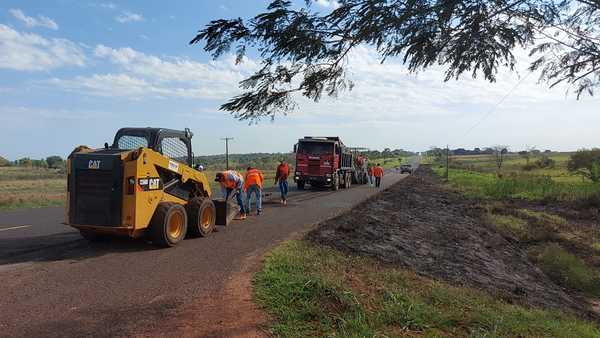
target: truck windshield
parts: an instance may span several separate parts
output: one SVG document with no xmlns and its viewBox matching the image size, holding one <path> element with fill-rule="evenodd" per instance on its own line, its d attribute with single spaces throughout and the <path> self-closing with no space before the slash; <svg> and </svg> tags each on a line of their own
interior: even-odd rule
<svg viewBox="0 0 600 338">
<path fill-rule="evenodd" d="M 129 150 L 136 149 L 142 147 L 148 147 L 148 141 L 145 136 L 131 135 L 121 135 L 117 141 L 117 145 L 118 149 Z"/>
<path fill-rule="evenodd" d="M 333 150 L 333 143 L 307 142 L 299 142 L 298 152 L 300 153 L 317 155 L 331 153 Z"/>
</svg>

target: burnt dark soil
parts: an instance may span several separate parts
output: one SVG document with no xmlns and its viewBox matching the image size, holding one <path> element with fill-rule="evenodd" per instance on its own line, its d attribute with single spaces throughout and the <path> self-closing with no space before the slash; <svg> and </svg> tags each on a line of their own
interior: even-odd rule
<svg viewBox="0 0 600 338">
<path fill-rule="evenodd" d="M 593 316 L 585 304 L 557 285 L 529 260 L 527 253 L 518 243 L 500 234 L 496 228 L 482 221 L 483 211 L 478 202 L 444 188 L 428 166 L 421 166 L 415 173 L 374 198 L 361 204 L 349 212 L 322 224 L 308 235 L 309 240 L 334 247 L 348 253 L 371 256 L 385 262 L 411 269 L 422 275 L 457 285 L 481 289 L 507 301 L 539 307 L 572 311 L 586 317 Z"/>
</svg>

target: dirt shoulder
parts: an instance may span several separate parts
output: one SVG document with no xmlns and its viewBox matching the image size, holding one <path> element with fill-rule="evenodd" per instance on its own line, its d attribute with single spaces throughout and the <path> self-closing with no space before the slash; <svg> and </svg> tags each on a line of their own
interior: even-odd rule
<svg viewBox="0 0 600 338">
<path fill-rule="evenodd" d="M 413 270 L 420 275 L 449 282 L 455 285 L 476 288 L 508 301 L 551 309 L 570 310 L 584 316 L 590 316 L 589 309 L 550 279 L 530 261 L 526 252 L 518 244 L 499 233 L 497 229 L 481 221 L 482 210 L 478 206 L 477 201 L 468 199 L 461 195 L 443 188 L 428 167 L 420 167 L 416 174 L 395 185 L 377 197 L 363 203 L 350 212 L 327 222 L 309 234 L 309 239 L 316 243 L 328 245 L 345 252 L 366 255 Z"/>
</svg>

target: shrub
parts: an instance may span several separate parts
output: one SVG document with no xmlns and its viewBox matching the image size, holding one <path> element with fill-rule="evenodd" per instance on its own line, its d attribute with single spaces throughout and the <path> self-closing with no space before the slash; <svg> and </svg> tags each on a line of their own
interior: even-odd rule
<svg viewBox="0 0 600 338">
<path fill-rule="evenodd" d="M 555 160 L 552 159 L 547 156 L 542 156 L 542 158 L 536 161 L 535 164 L 538 168 L 554 168 L 556 163 Z"/>
<path fill-rule="evenodd" d="M 527 164 L 526 164 L 522 166 L 522 170 L 527 171 L 531 171 L 539 167 L 535 164 L 533 163 L 529 163 Z"/>
<path fill-rule="evenodd" d="M 582 176 L 589 179 L 594 182 L 600 182 L 600 149 L 596 148 L 590 150 L 584 149 L 579 150 L 571 156 L 567 164 L 567 168 L 571 173 Z"/>
<path fill-rule="evenodd" d="M 559 284 L 573 289 L 583 291 L 594 296 L 600 296 L 600 279 L 597 272 L 588 267 L 584 261 L 563 249 L 561 246 L 555 243 L 546 245 L 538 258 L 541 269 L 552 279 Z"/>
</svg>

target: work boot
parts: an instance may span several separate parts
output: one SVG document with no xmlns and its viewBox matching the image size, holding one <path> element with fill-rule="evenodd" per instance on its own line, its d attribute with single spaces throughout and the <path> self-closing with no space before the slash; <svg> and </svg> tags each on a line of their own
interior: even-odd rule
<svg viewBox="0 0 600 338">
<path fill-rule="evenodd" d="M 284 199 L 283 201 L 283 205 L 286 206 L 287 204 L 287 200 Z"/>
<path fill-rule="evenodd" d="M 261 210 L 257 210 L 257 211 L 256 215 L 259 216 L 261 215 L 262 211 Z"/>
<path fill-rule="evenodd" d="M 241 220 L 246 220 L 247 216 L 244 212 L 241 216 Z"/>
</svg>

